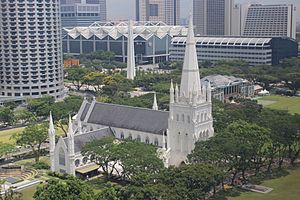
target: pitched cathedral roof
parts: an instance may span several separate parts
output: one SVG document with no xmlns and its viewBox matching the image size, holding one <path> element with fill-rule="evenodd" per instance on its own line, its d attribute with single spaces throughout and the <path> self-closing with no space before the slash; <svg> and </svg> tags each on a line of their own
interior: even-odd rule
<svg viewBox="0 0 300 200">
<path fill-rule="evenodd" d="M 76 153 L 80 152 L 82 147 L 86 144 L 94 140 L 99 140 L 99 139 L 111 136 L 115 136 L 114 135 L 111 129 L 107 127 L 105 127 L 105 128 L 81 134 L 75 134 L 74 137 L 74 152 Z M 68 140 L 68 138 L 67 137 L 63 138 L 63 139 L 67 147 L 69 147 Z"/>
<path fill-rule="evenodd" d="M 87 123 L 97 124 L 110 127 L 121 128 L 151 133 L 156 134 L 163 134 L 167 130 L 168 126 L 168 122 L 169 112 L 149 109 L 122 105 L 111 104 L 96 102 L 92 108 L 91 108 L 92 104 L 88 103 L 86 104 L 80 117 L 81 120 L 85 119 Z M 90 113 L 89 108 L 91 111 Z"/>
</svg>

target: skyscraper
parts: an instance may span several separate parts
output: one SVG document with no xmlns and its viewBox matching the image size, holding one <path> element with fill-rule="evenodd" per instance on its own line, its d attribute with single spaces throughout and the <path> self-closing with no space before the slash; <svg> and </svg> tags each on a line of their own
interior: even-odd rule
<svg viewBox="0 0 300 200">
<path fill-rule="evenodd" d="M 35 97 L 39 97 L 43 95 L 51 95 L 57 98 L 61 97 L 63 92 L 63 68 L 62 59 L 61 32 L 58 0 L 1 0 L 0 5 L 0 96 L 12 98 Z"/>
<path fill-rule="evenodd" d="M 243 31 L 243 36 L 249 36 L 268 37 L 283 36 L 287 37 L 296 38 L 296 8 L 293 4 L 287 5 L 286 4 L 280 5 L 270 5 L 252 4 L 248 9 L 248 10 Z"/>
<path fill-rule="evenodd" d="M 234 5 L 232 0 L 193 0 L 193 7 L 194 23 L 196 27 L 196 34 L 205 35 L 231 35 L 232 27 L 232 14 Z"/>
<path fill-rule="evenodd" d="M 97 21 L 106 21 L 107 19 L 106 0 L 61 0 L 61 11 L 62 27 L 88 26 Z"/>
<path fill-rule="evenodd" d="M 169 25 L 178 25 L 180 21 L 180 0 L 136 0 L 136 20 L 139 21 L 162 21 Z"/>
</svg>

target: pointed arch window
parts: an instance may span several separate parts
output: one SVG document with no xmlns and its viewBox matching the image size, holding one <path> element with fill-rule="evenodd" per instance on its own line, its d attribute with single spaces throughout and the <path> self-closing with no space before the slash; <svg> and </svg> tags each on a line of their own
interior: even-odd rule
<svg viewBox="0 0 300 200">
<path fill-rule="evenodd" d="M 88 157 L 84 157 L 82 161 L 84 165 L 85 164 L 88 162 Z"/>
<path fill-rule="evenodd" d="M 81 160 L 77 159 L 75 161 L 75 166 L 78 167 L 79 167 L 80 163 L 80 161 Z"/>
<path fill-rule="evenodd" d="M 128 137 L 128 140 L 132 140 L 132 134 L 130 133 Z"/>
<path fill-rule="evenodd" d="M 150 142 L 150 140 L 148 136 L 147 135 L 145 142 L 147 144 L 151 143 Z"/>
<path fill-rule="evenodd" d="M 139 134 L 136 139 L 138 142 L 141 142 L 141 136 Z"/>
<path fill-rule="evenodd" d="M 157 146 L 159 145 L 158 139 L 156 138 L 155 137 L 154 145 Z"/>
<path fill-rule="evenodd" d="M 65 166 L 66 165 L 65 152 L 62 147 L 61 149 L 60 147 L 59 154 L 59 165 Z"/>
</svg>

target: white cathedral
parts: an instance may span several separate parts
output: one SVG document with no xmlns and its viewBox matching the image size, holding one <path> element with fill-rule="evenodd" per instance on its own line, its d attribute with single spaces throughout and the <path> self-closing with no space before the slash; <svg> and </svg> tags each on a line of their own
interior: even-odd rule
<svg viewBox="0 0 300 200">
<path fill-rule="evenodd" d="M 158 110 L 155 93 L 154 98 L 153 109 L 149 109 L 96 102 L 94 98 L 92 102 L 84 100 L 79 111 L 74 120 L 69 119 L 69 128 L 67 137 L 60 137 L 57 143 L 55 141 L 55 131 L 52 118 L 50 115 L 50 125 L 49 130 L 51 170 L 53 171 L 75 175 L 90 176 L 93 171 L 97 171 L 99 167 L 94 164 L 90 158 L 86 157 L 81 154 L 81 148 L 87 143 L 105 137 L 113 136 L 117 139 L 131 139 L 157 146 L 166 167 L 171 165 L 178 166 L 187 161 L 187 156 L 194 148 L 195 142 L 202 140 L 206 140 L 214 135 L 212 112 L 211 91 L 211 87 L 209 81 L 206 85 L 201 85 L 197 58 L 192 19 L 190 18 L 180 88 L 171 81 L 170 92 L 170 101 L 169 112 Z M 135 74 L 131 68 L 129 78 L 133 79 Z M 129 59 L 129 63 L 135 62 Z"/>
</svg>

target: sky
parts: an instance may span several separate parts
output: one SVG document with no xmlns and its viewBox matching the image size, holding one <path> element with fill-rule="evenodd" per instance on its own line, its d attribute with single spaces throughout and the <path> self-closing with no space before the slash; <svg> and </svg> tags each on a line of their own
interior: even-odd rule
<svg viewBox="0 0 300 200">
<path fill-rule="evenodd" d="M 135 0 L 107 0 L 108 18 L 110 20 L 120 20 L 135 19 Z M 299 21 L 300 23 L 300 0 L 235 0 L 235 3 L 251 3 L 272 4 L 276 4 L 291 3 L 295 4 L 298 8 L 298 12 L 297 21 Z M 188 16 L 189 10 L 191 10 L 192 4 L 192 0 L 181 0 L 181 18 L 184 18 Z"/>
</svg>

